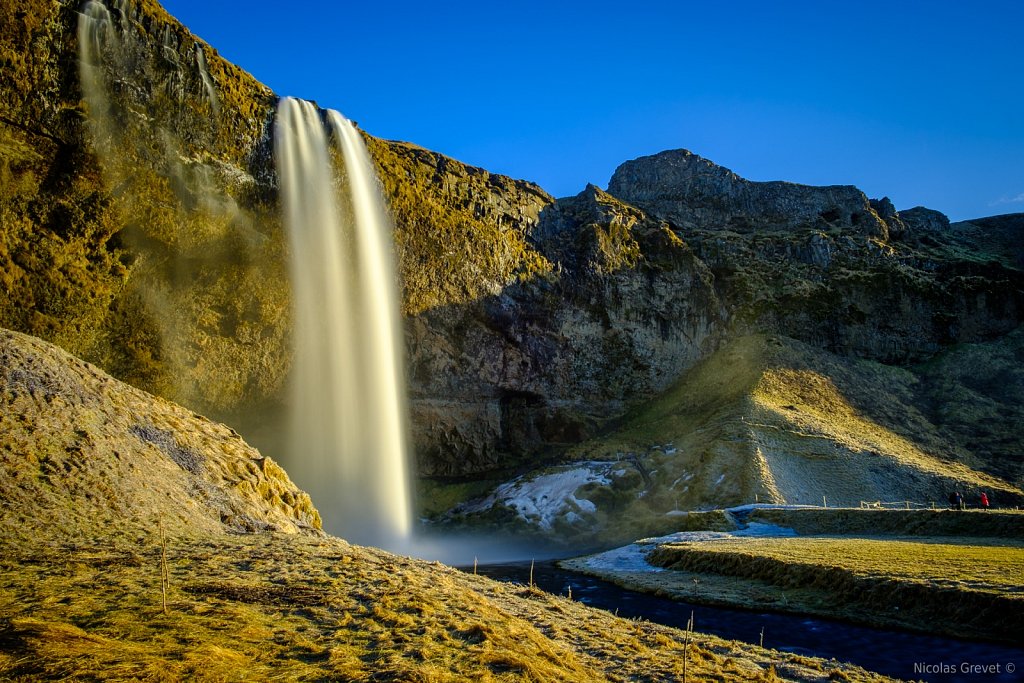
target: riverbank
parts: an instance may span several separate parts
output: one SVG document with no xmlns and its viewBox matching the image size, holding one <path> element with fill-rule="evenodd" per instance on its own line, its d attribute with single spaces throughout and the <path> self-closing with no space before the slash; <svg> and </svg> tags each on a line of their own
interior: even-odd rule
<svg viewBox="0 0 1024 683">
<path fill-rule="evenodd" d="M 737 518 L 738 529 L 730 532 L 683 532 L 655 539 L 646 539 L 620 549 L 563 562 L 562 566 L 634 589 L 689 602 L 837 618 L 855 623 L 1021 645 L 1022 640 L 1016 620 L 1024 606 L 1024 514 L 979 512 L 780 509 L 747 507 L 729 512 Z M 789 522 L 806 533 L 799 536 L 793 527 L 753 519 Z M 947 536 L 952 530 L 974 530 L 977 535 Z M 856 531 L 848 535 L 835 533 L 844 526 Z"/>
</svg>

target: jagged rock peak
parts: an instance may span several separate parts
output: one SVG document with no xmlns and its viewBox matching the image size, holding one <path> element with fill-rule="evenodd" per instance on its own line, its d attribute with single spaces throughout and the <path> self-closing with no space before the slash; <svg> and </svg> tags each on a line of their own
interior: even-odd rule
<svg viewBox="0 0 1024 683">
<path fill-rule="evenodd" d="M 938 211 L 921 206 L 918 206 L 913 208 L 900 211 L 899 215 L 908 229 L 917 232 L 945 232 L 949 230 L 950 226 L 949 218 L 944 214 Z"/>
<path fill-rule="evenodd" d="M 760 229 L 783 230 L 802 228 L 830 229 L 839 228 L 887 238 L 889 226 L 876 212 L 863 192 L 850 185 L 810 186 L 781 181 L 757 182 L 745 179 L 733 172 L 685 149 L 677 149 L 625 162 L 616 169 L 609 183 L 608 192 L 621 200 L 633 204 L 654 216 L 685 228 L 725 228 L 744 233 Z"/>
<path fill-rule="evenodd" d="M 584 225 L 590 224 L 607 225 L 620 225 L 628 228 L 637 222 L 646 218 L 645 214 L 639 209 L 624 202 L 593 184 L 589 184 L 577 195 L 559 199 L 545 209 L 541 214 L 539 223 L 533 234 L 534 241 L 543 242 L 568 231 L 573 231 Z"/>
</svg>

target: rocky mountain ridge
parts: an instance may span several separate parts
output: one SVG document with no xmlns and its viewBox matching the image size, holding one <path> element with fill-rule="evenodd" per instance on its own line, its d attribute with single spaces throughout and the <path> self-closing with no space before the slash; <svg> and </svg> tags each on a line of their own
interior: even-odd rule
<svg viewBox="0 0 1024 683">
<path fill-rule="evenodd" d="M 845 228 L 861 234 L 887 239 L 890 229 L 901 225 L 896 221 L 890 226 L 861 191 L 854 186 L 835 186 L 819 187 L 779 181 L 755 182 L 747 180 L 727 169 L 684 149 L 667 151 L 625 162 L 614 171 L 608 186 L 609 193 L 683 229 L 712 228 L 744 232 L 766 229 L 788 231 L 799 228 Z M 886 198 L 877 202 L 891 217 L 896 216 Z"/>
<path fill-rule="evenodd" d="M 829 352 L 899 365 L 922 362 L 960 344 L 997 340 L 1020 325 L 1024 304 L 1019 215 L 954 224 L 927 208 L 897 211 L 887 199 L 870 200 L 852 186 L 816 188 L 786 183 L 754 183 L 682 149 L 626 162 L 613 175 L 607 192 L 591 185 L 577 196 L 555 200 L 534 184 L 489 173 L 406 143 L 384 141 L 365 135 L 392 212 L 402 282 L 415 446 L 421 475 L 440 479 L 494 477 L 560 456 L 582 441 L 605 434 L 629 411 L 656 397 L 732 337 L 775 333 Z M 69 0 L 0 1 L 0 10 L 13 19 L 0 29 L 4 85 L 0 90 L 0 271 L 7 295 L 0 303 L 0 324 L 51 340 L 132 384 L 225 421 L 280 459 L 289 367 L 289 290 L 271 147 L 276 95 L 194 36 L 150 0 L 111 3 L 92 80 L 83 80 L 77 53 L 80 7 Z M 88 122 L 98 106 L 85 83 L 104 95 L 115 125 L 99 131 Z M 989 429 L 984 457 L 1006 456 Z"/>
</svg>

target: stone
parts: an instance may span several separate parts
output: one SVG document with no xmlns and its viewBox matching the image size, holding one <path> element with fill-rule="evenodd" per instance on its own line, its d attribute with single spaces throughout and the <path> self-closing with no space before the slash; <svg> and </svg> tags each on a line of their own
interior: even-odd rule
<svg viewBox="0 0 1024 683">
<path fill-rule="evenodd" d="M 900 211 L 899 216 L 908 229 L 915 233 L 932 232 L 932 233 L 949 231 L 950 221 L 943 213 L 925 207 L 919 206 L 909 209 Z"/>
<path fill-rule="evenodd" d="M 677 149 L 639 158 L 624 163 L 617 168 L 608 184 L 609 193 L 683 229 L 700 228 L 726 229 L 744 233 L 760 230 L 791 230 L 797 228 L 844 229 L 885 239 L 888 234 L 888 226 L 875 212 L 866 196 L 854 186 L 810 186 L 781 181 L 757 182 L 746 180 L 728 169 L 684 149 Z"/>
</svg>

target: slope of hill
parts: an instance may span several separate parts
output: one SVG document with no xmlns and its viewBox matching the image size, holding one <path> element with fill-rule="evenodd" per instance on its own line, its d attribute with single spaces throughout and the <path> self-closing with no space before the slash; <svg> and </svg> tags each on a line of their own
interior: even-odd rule
<svg viewBox="0 0 1024 683">
<path fill-rule="evenodd" d="M 1021 459 L 973 457 L 978 440 L 1003 438 L 1006 417 L 1024 398 L 1015 373 L 1003 382 L 985 381 L 986 361 L 1001 369 L 1018 352 L 1022 337 L 1020 329 L 1002 340 L 957 348 L 925 365 L 902 368 L 839 356 L 786 337 L 758 335 L 732 338 L 662 395 L 628 413 L 611 432 L 570 449 L 563 463 L 529 472 L 476 501 L 455 508 L 447 518 L 474 523 L 512 524 L 567 537 L 609 543 L 675 530 L 686 523 L 681 511 L 763 502 L 860 506 L 861 501 L 908 501 L 917 506 L 945 506 L 949 493 L 958 489 L 972 502 L 983 490 L 1001 507 L 1024 503 Z M 946 421 L 969 413 L 971 425 L 988 425 L 991 431 L 967 432 Z M 963 375 L 945 371 L 950 363 L 963 368 Z"/>
<path fill-rule="evenodd" d="M 856 681 L 888 680 L 848 665 L 767 650 L 625 619 L 529 587 L 504 585 L 445 567 L 356 546 L 321 533 L 309 497 L 291 485 L 285 473 L 228 429 L 124 384 L 47 343 L 4 330 L 0 334 L 0 632 L 0 678 L 7 680 L 247 680 L 594 681 L 677 680 L 686 666 L 690 674 L 725 681 L 773 680 L 826 681 L 833 675 Z"/>
<path fill-rule="evenodd" d="M 8 543 L 46 539 L 68 543 L 88 542 L 117 533 L 132 538 L 155 534 L 161 525 L 174 534 L 267 530 L 308 534 L 319 534 L 320 519 L 307 494 L 296 488 L 279 466 L 248 445 L 233 430 L 113 379 L 101 370 L 35 338 L 0 329 L 0 460 L 4 507 L 2 534 Z"/>
</svg>

